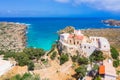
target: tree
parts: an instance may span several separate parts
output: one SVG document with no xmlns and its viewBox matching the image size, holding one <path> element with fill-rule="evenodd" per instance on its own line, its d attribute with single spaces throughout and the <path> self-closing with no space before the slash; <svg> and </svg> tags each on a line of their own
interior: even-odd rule
<svg viewBox="0 0 120 80">
<path fill-rule="evenodd" d="M 7 80 L 21 80 L 21 78 L 20 74 L 18 74 L 14 76 L 10 79 Z"/>
<path fill-rule="evenodd" d="M 50 57 L 53 61 L 54 60 L 56 56 L 57 52 L 55 50 Z"/>
<path fill-rule="evenodd" d="M 4 55 L 6 53 L 4 51 L 0 50 L 0 55 Z"/>
<path fill-rule="evenodd" d="M 118 59 L 119 54 L 117 50 L 113 47 L 111 47 L 110 52 L 111 50 L 111 55 L 113 59 Z"/>
<path fill-rule="evenodd" d="M 82 65 L 76 69 L 75 70 L 76 74 L 77 72 L 77 77 L 84 77 L 86 75 L 87 69 L 85 65 Z"/>
<path fill-rule="evenodd" d="M 29 59 L 33 59 L 31 60 L 36 59 L 38 61 L 45 53 L 44 49 L 39 48 L 41 49 L 31 48 L 27 48 L 22 51 L 27 54 L 29 57 Z"/>
<path fill-rule="evenodd" d="M 72 60 L 73 62 L 77 62 L 79 57 L 75 55 L 73 57 L 72 55 Z"/>
<path fill-rule="evenodd" d="M 60 57 L 60 65 L 64 64 L 65 62 L 69 60 L 69 58 L 67 54 L 62 54 Z"/>
<path fill-rule="evenodd" d="M 103 52 L 95 50 L 92 54 L 92 56 L 91 54 L 89 58 L 91 62 L 99 61 L 103 61 L 105 59 L 103 55 Z"/>
<path fill-rule="evenodd" d="M 20 53 L 16 53 L 15 59 L 21 67 L 22 66 L 23 66 L 28 64 L 29 60 L 29 59 L 28 55 L 22 52 Z"/>
<path fill-rule="evenodd" d="M 33 75 L 29 73 L 24 73 L 26 74 L 20 75 L 19 74 L 14 76 L 10 79 L 7 80 L 40 80 L 40 79 L 39 75 Z"/>
<path fill-rule="evenodd" d="M 80 64 L 84 64 L 87 65 L 88 63 L 88 59 L 84 57 L 80 57 L 78 60 L 79 65 Z"/>
<path fill-rule="evenodd" d="M 94 70 L 98 70 L 99 68 L 100 67 L 96 64 L 94 64 L 93 69 Z"/>
<path fill-rule="evenodd" d="M 35 65 L 34 64 L 32 61 L 29 61 L 27 67 L 28 65 L 28 70 L 34 70 Z"/>
<path fill-rule="evenodd" d="M 113 62 L 113 66 L 116 67 L 120 66 L 119 65 L 119 60 L 114 60 Z"/>
<path fill-rule="evenodd" d="M 96 76 L 94 80 L 102 80 L 100 76 L 97 76 L 97 78 Z"/>
</svg>

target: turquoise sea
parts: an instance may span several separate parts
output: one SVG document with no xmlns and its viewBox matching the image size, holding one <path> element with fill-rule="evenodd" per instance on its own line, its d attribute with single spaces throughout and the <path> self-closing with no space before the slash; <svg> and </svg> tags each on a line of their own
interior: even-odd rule
<svg viewBox="0 0 120 80">
<path fill-rule="evenodd" d="M 51 48 L 51 44 L 52 44 L 56 41 L 58 36 L 56 32 L 61 29 L 62 29 L 67 26 L 73 26 L 77 29 L 89 29 L 98 28 L 96 29 L 105 28 L 120 28 L 120 27 L 110 26 L 106 25 L 101 22 L 101 20 L 108 19 L 106 18 L 0 18 L 0 22 L 12 22 L 23 23 L 28 24 L 27 35 L 27 47 L 45 48 L 43 49 L 48 50 Z"/>
</svg>

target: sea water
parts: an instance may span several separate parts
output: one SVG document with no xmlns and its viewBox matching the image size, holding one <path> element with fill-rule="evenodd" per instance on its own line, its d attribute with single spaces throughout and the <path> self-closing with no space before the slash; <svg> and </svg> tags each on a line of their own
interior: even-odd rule
<svg viewBox="0 0 120 80">
<path fill-rule="evenodd" d="M 27 32 L 27 47 L 44 48 L 42 49 L 48 50 L 50 49 L 52 44 L 55 43 L 56 39 L 57 41 L 58 36 L 57 31 L 59 31 L 61 29 L 65 28 L 67 26 L 73 26 L 77 29 L 91 29 L 95 28 L 99 29 L 104 28 L 118 28 L 120 27 L 110 26 L 106 25 L 101 22 L 101 20 L 103 20 L 106 18 L 0 18 L 0 22 L 10 22 L 23 23 L 28 25 L 28 28 L 26 32 Z"/>
</svg>

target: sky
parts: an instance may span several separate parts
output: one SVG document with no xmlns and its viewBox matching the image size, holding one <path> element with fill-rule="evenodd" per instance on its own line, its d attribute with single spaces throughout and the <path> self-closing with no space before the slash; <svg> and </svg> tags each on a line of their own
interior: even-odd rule
<svg viewBox="0 0 120 80">
<path fill-rule="evenodd" d="M 0 17 L 107 17 L 116 16 L 114 17 L 120 16 L 119 13 L 120 15 L 120 0 L 1 0 L 0 3 Z"/>
</svg>

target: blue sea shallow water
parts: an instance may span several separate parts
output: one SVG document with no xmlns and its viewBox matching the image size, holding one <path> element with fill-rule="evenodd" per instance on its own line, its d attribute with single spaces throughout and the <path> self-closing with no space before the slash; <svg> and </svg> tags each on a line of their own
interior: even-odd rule
<svg viewBox="0 0 120 80">
<path fill-rule="evenodd" d="M 62 29 L 67 26 L 73 26 L 77 29 L 87 29 L 98 28 L 96 29 L 105 28 L 118 28 L 120 27 L 108 26 L 106 25 L 101 22 L 101 20 L 106 19 L 104 18 L 0 18 L 0 22 L 15 22 L 29 24 L 31 25 L 28 25 L 27 34 L 27 47 L 32 47 L 41 48 L 45 48 L 43 49 L 48 50 L 50 49 L 52 44 L 56 41 L 58 36 L 56 32 L 61 29 Z"/>
</svg>

